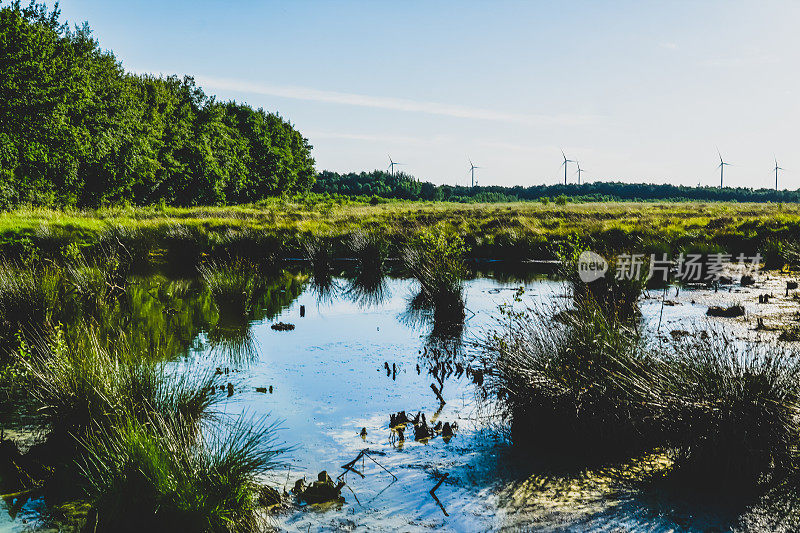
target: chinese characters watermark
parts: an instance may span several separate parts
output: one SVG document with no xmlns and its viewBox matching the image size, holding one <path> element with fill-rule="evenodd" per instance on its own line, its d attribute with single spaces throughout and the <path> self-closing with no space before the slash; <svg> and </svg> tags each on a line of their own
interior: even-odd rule
<svg viewBox="0 0 800 533">
<path fill-rule="evenodd" d="M 698 253 L 681 254 L 673 260 L 666 254 L 650 254 L 628 253 L 618 255 L 613 263 L 615 280 L 633 280 L 637 279 L 669 281 L 671 278 L 690 283 L 711 283 L 723 280 L 728 265 L 732 266 L 731 271 L 752 275 L 757 273 L 762 259 L 761 255 L 748 256 L 742 253 L 737 255 L 721 253 L 702 254 Z M 588 283 L 604 277 L 609 268 L 609 262 L 595 252 L 586 251 L 580 254 L 578 262 L 578 273 L 582 281 Z"/>
</svg>

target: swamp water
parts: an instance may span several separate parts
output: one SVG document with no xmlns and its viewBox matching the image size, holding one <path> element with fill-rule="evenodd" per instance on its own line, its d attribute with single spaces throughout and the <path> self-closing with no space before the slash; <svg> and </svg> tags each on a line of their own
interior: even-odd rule
<svg viewBox="0 0 800 533">
<path fill-rule="evenodd" d="M 748 527 L 770 531 L 778 524 L 773 505 L 785 516 L 792 515 L 792 504 L 781 496 L 778 503 L 764 499 L 744 508 L 718 503 L 703 503 L 645 488 L 630 480 L 640 468 L 658 469 L 665 459 L 654 456 L 648 466 L 633 460 L 631 468 L 563 468 L 511 446 L 492 425 L 472 377 L 456 372 L 445 378 L 441 393 L 447 403 L 442 406 L 430 386 L 440 384 L 430 371 L 441 359 L 465 364 L 459 341 L 468 341 L 495 324 L 500 304 L 562 306 L 564 287 L 560 282 L 534 277 L 523 279 L 487 275 L 466 282 L 466 321 L 453 339 L 431 339 L 431 324 L 408 313 L 408 303 L 416 285 L 408 279 L 387 279 L 382 300 L 358 304 L 341 289 L 321 297 L 306 275 L 283 272 L 248 320 L 228 320 L 213 313 L 213 303 L 194 294 L 180 282 L 145 280 L 137 284 L 144 313 L 137 327 L 164 328 L 166 323 L 181 324 L 181 354 L 171 365 L 177 373 L 205 367 L 220 368 L 234 390 L 217 408 L 228 415 L 269 416 L 281 423 L 277 439 L 294 449 L 283 457 L 286 466 L 271 473 L 268 484 L 289 490 L 300 477 L 312 482 L 323 469 L 334 478 L 365 448 L 370 451 L 353 466 L 365 477 L 348 472 L 343 504 L 297 506 L 269 517 L 278 530 L 301 531 L 337 530 L 408 531 L 432 530 L 479 531 L 508 529 L 638 531 L 723 531 L 744 523 Z M 44 499 L 16 500 L 0 500 L 0 531 L 49 530 Z M 389 429 L 389 414 L 424 412 L 430 425 L 439 421 L 459 424 L 455 435 L 448 443 L 441 437 L 415 443 L 411 426 L 400 444 Z M 704 318 L 705 308 L 690 306 L 664 308 L 654 300 L 642 300 L 643 319 L 652 331 L 660 318 L 662 331 Z M 296 325 L 292 331 L 278 331 L 270 327 L 279 321 Z M 513 301 L 518 287 L 525 287 L 521 303 Z M 429 491 L 446 475 L 434 498 Z M 334 279 L 335 286 L 346 287 L 346 280 Z M 157 295 L 167 292 L 168 306 Z"/>
</svg>

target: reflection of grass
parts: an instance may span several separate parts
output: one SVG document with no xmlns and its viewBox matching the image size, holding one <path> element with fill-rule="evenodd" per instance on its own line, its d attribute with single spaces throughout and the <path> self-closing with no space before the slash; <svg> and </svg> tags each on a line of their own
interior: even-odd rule
<svg viewBox="0 0 800 533">
<path fill-rule="evenodd" d="M 385 264 L 387 252 L 387 245 L 384 239 L 374 233 L 357 232 L 351 239 L 350 246 L 350 254 L 355 258 L 355 268 L 347 289 L 347 294 L 357 302 L 363 305 L 376 305 L 384 301 L 387 295 Z"/>
<path fill-rule="evenodd" d="M 305 257 L 309 262 L 311 270 L 311 277 L 310 284 L 313 291 L 319 301 L 331 301 L 336 295 L 339 288 L 333 277 L 333 260 L 334 262 L 333 250 L 328 242 L 317 238 L 310 238 L 304 242 L 305 253 Z"/>
<path fill-rule="evenodd" d="M 244 317 L 248 315 L 263 286 L 261 271 L 257 264 L 241 259 L 224 263 L 216 262 L 202 263 L 199 268 L 201 277 L 210 290 L 213 297 L 221 313 L 230 313 L 236 316 Z"/>
</svg>

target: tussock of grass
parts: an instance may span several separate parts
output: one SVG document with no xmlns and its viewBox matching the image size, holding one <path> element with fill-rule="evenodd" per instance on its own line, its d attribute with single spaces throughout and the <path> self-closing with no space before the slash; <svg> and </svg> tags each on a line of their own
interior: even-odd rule
<svg viewBox="0 0 800 533">
<path fill-rule="evenodd" d="M 410 299 L 406 315 L 410 322 L 427 322 L 432 325 L 431 334 L 432 339 L 449 339 L 460 337 L 465 316 L 464 281 L 466 272 L 463 260 L 463 241 L 456 235 L 441 233 L 423 233 L 408 245 L 403 253 L 403 264 L 410 275 L 417 283 L 419 288 L 416 294 Z"/>
<path fill-rule="evenodd" d="M 579 259 L 582 253 L 589 250 L 588 245 L 576 236 L 571 236 L 557 247 L 556 254 L 560 261 L 559 273 L 569 284 L 576 304 L 581 305 L 585 303 L 590 306 L 596 306 L 607 315 L 627 319 L 635 317 L 639 315 L 638 301 L 642 294 L 645 285 L 644 276 L 647 272 L 647 266 L 643 267 L 640 276 L 623 277 L 618 280 L 615 271 L 616 267 L 613 263 L 609 265 L 609 270 L 602 278 L 589 282 L 583 281 L 579 275 Z"/>
<path fill-rule="evenodd" d="M 247 316 L 251 311 L 260 294 L 264 287 L 263 274 L 259 265 L 244 259 L 236 259 L 228 263 L 216 262 L 207 262 L 200 265 L 199 270 L 201 277 L 210 290 L 216 304 L 220 311 L 239 317 Z"/>
<path fill-rule="evenodd" d="M 766 473 L 783 476 L 799 467 L 797 453 L 800 442 L 800 365 L 795 356 L 777 345 L 745 343 L 718 332 L 705 338 L 694 338 L 677 341 L 663 361 L 655 395 L 669 414 L 673 445 L 679 451 L 676 461 L 677 470 L 691 479 L 714 483 L 721 478 L 741 482 L 755 483 Z"/>
<path fill-rule="evenodd" d="M 59 297 L 59 288 L 60 276 L 53 267 L 27 267 L 6 261 L 0 261 L 0 343 L 8 350 L 15 346 L 11 339 L 21 330 L 27 331 L 42 327 L 48 322 L 55 304 Z"/>
<path fill-rule="evenodd" d="M 264 524 L 258 505 L 258 477 L 276 465 L 275 460 L 282 451 L 275 443 L 274 426 L 262 421 L 255 423 L 243 418 L 228 426 L 213 428 L 199 439 L 183 418 L 164 413 L 150 415 L 147 419 L 125 418 L 116 427 L 97 429 L 84 441 L 88 455 L 82 470 L 89 484 L 88 494 L 94 506 L 89 521 L 89 527 L 96 526 L 98 531 L 176 531 L 247 532 L 262 529 Z"/>
<path fill-rule="evenodd" d="M 580 301 L 575 309 L 561 314 L 557 323 L 550 314 L 510 313 L 507 321 L 478 344 L 483 364 L 488 368 L 483 389 L 499 401 L 499 415 L 509 426 L 512 439 L 521 446 L 543 446 L 558 452 L 569 452 L 580 460 L 638 453 L 657 448 L 671 449 L 676 454 L 671 477 L 693 487 L 706 484 L 717 486 L 753 487 L 768 478 L 779 479 L 797 471 L 800 436 L 800 362 L 791 354 L 774 344 L 755 345 L 733 340 L 714 330 L 707 336 L 684 336 L 670 344 L 645 345 L 637 331 L 588 303 Z"/>
<path fill-rule="evenodd" d="M 628 391 L 621 376 L 644 374 L 648 359 L 638 332 L 602 310 L 598 305 L 585 301 L 574 310 L 559 314 L 536 311 L 508 314 L 503 324 L 478 343 L 482 361 L 487 370 L 483 389 L 499 400 L 499 416 L 509 424 L 512 439 L 520 444 L 569 454 L 588 460 L 628 454 L 654 446 L 660 433 L 657 412 Z"/>
<path fill-rule="evenodd" d="M 101 342 L 93 330 L 87 328 L 82 335 L 77 335 L 68 342 L 57 332 L 54 339 L 40 342 L 22 361 L 27 367 L 30 383 L 30 393 L 40 405 L 39 414 L 53 441 L 68 445 L 74 437 L 84 435 L 92 427 L 108 428 L 114 426 L 121 416 L 132 415 L 143 419 L 153 413 L 164 414 L 173 413 L 196 425 L 210 414 L 209 410 L 219 397 L 214 393 L 215 377 L 211 374 L 178 376 L 165 373 L 161 356 L 144 356 L 133 349 L 121 332 L 113 346 Z"/>
</svg>

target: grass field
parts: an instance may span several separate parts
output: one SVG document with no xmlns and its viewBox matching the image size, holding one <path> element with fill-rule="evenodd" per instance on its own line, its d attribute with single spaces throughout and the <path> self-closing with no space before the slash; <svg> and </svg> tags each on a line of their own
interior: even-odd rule
<svg viewBox="0 0 800 533">
<path fill-rule="evenodd" d="M 553 243 L 575 233 L 599 251 L 679 252 L 689 250 L 762 253 L 800 239 L 800 205 L 761 203 L 571 203 L 561 205 L 532 202 L 477 204 L 395 201 L 375 205 L 339 200 L 294 200 L 274 200 L 251 206 L 174 208 L 165 207 L 110 208 L 88 211 L 58 211 L 42 209 L 23 209 L 0 214 L 0 247 L 9 255 L 32 243 L 47 254 L 72 242 L 89 245 L 112 239 L 133 244 L 136 251 L 162 250 L 175 244 L 190 245 L 199 253 L 213 253 L 220 250 L 286 257 L 298 255 L 309 236 L 329 240 L 335 253 L 345 254 L 345 241 L 356 232 L 376 232 L 388 241 L 391 254 L 396 254 L 400 246 L 424 229 L 463 236 L 469 256 L 502 259 L 551 259 Z"/>
</svg>

